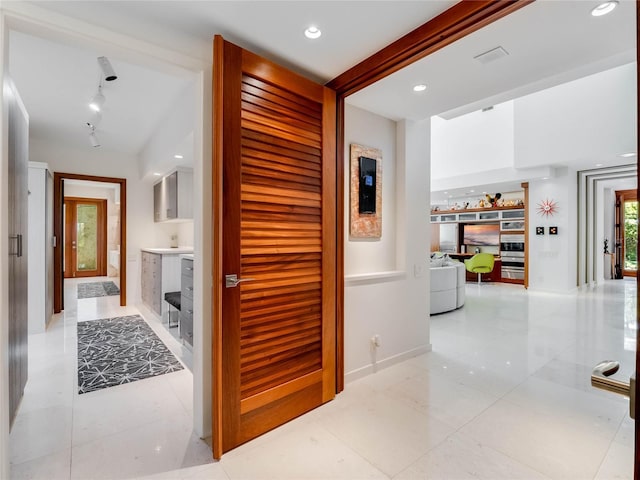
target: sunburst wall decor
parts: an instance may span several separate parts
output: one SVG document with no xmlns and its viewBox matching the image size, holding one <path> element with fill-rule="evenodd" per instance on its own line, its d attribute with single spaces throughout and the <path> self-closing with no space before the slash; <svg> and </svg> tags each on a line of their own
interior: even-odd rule
<svg viewBox="0 0 640 480">
<path fill-rule="evenodd" d="M 546 199 L 538 203 L 537 212 L 544 217 L 548 217 L 554 215 L 557 211 L 557 203 L 553 200 Z"/>
</svg>

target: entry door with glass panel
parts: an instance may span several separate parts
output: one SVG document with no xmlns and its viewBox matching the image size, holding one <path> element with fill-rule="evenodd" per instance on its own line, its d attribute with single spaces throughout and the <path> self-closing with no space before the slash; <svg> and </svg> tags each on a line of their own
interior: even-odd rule
<svg viewBox="0 0 640 480">
<path fill-rule="evenodd" d="M 106 200 L 100 199 L 65 197 L 64 204 L 65 239 L 64 258 L 64 278 L 99 276 L 106 276 Z"/>
<path fill-rule="evenodd" d="M 637 190 L 622 190 L 616 192 L 617 202 L 616 223 L 618 250 L 616 258 L 617 263 L 622 266 L 623 276 L 636 276 L 638 268 L 637 253 L 638 231 L 638 209 Z"/>
</svg>

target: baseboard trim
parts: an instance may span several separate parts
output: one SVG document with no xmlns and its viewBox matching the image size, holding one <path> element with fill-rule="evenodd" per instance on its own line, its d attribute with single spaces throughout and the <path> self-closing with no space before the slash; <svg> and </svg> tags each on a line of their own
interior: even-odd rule
<svg viewBox="0 0 640 480">
<path fill-rule="evenodd" d="M 349 383 L 372 374 L 396 364 L 422 354 L 432 351 L 432 346 L 429 342 L 429 344 L 389 357 L 379 361 L 374 364 L 370 364 L 360 368 L 351 371 L 345 374 L 345 383 Z"/>
</svg>

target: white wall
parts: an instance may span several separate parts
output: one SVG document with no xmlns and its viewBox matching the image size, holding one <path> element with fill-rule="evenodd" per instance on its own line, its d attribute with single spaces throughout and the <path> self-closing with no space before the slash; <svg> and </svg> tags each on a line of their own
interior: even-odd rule
<svg viewBox="0 0 640 480">
<path fill-rule="evenodd" d="M 100 149 L 75 149 L 31 138 L 30 145 L 31 160 L 47 163 L 52 172 L 71 173 L 120 178 L 125 178 L 127 183 L 127 296 L 129 303 L 134 304 L 140 302 L 140 249 L 144 247 L 168 246 L 167 234 L 153 222 L 153 194 L 151 182 L 140 181 L 136 157 Z"/>
<path fill-rule="evenodd" d="M 448 120 L 435 116 L 431 118 L 431 128 L 433 141 L 431 145 L 431 175 L 434 180 L 445 178 L 462 173 L 469 174 L 505 168 L 513 166 L 514 148 L 514 107 L 513 102 L 506 102 L 495 106 L 492 110 L 475 112 Z"/>
<path fill-rule="evenodd" d="M 545 180 L 534 180 L 529 183 L 529 205 L 527 206 L 529 218 L 529 289 L 533 290 L 563 293 L 574 291 L 576 287 L 577 257 L 577 190 L 576 171 L 564 168 L 558 169 L 556 177 Z M 549 217 L 543 217 L 537 212 L 538 204 L 547 199 L 557 202 L 557 213 Z M 549 226 L 558 226 L 558 235 L 549 235 Z M 536 226 L 543 226 L 545 230 L 545 235 L 536 235 Z"/>
<path fill-rule="evenodd" d="M 160 120 L 153 133 L 139 155 L 140 177 L 143 178 L 155 172 L 164 174 L 177 166 L 184 166 L 193 167 L 193 137 L 196 102 L 195 81 L 185 89 L 168 110 L 166 115 Z M 184 159 L 175 159 L 174 154 L 182 154 Z"/>
<path fill-rule="evenodd" d="M 429 122 L 402 122 L 398 124 L 348 105 L 345 114 L 345 156 L 349 159 L 349 144 L 354 143 L 383 149 L 383 182 L 392 173 L 395 178 L 395 185 L 383 184 L 383 238 L 377 242 L 352 241 L 345 234 L 345 369 L 347 380 L 354 379 L 400 360 L 429 350 L 429 281 L 426 260 L 429 248 L 429 227 L 427 211 L 429 191 Z M 349 164 L 345 168 L 345 205 L 349 205 Z M 371 339 L 373 335 L 380 335 L 381 346 L 372 352 Z M 348 232 L 348 211 L 345 211 L 345 226 Z M 384 229 L 387 223 L 396 227 L 391 231 Z"/>
<path fill-rule="evenodd" d="M 514 166 L 518 168 L 536 166 L 542 164 L 561 164 L 573 158 L 592 159 L 594 164 L 608 158 L 612 150 L 618 154 L 636 150 L 636 64 L 628 64 L 520 98 L 515 101 L 515 149 Z"/>
<path fill-rule="evenodd" d="M 396 247 L 396 238 L 398 233 L 396 227 L 396 124 L 391 120 L 346 104 L 345 111 L 345 116 L 349 121 L 345 138 L 346 151 L 345 158 L 345 213 L 344 226 L 346 238 L 344 256 L 344 267 L 346 275 L 397 270 Z M 349 238 L 350 224 L 349 216 L 350 156 L 350 143 L 356 143 L 364 146 L 377 148 L 382 151 L 382 235 L 380 239 Z"/>
</svg>

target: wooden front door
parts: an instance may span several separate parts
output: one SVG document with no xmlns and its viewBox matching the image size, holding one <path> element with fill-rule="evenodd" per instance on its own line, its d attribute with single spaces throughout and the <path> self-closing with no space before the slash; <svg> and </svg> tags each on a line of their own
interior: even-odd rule
<svg viewBox="0 0 640 480">
<path fill-rule="evenodd" d="M 214 180 L 215 237 L 214 268 L 216 277 L 214 301 L 220 300 L 214 313 L 214 453 L 215 457 L 332 399 L 336 389 L 335 369 L 336 335 L 336 195 L 335 92 L 216 37 L 214 47 Z"/>
<path fill-rule="evenodd" d="M 107 201 L 103 199 L 65 197 L 64 202 L 65 243 L 64 256 L 64 278 L 100 276 L 106 276 L 106 239 L 106 217 Z"/>
<path fill-rule="evenodd" d="M 638 240 L 638 208 L 637 189 L 616 191 L 616 264 L 616 273 L 618 268 L 622 270 L 623 276 L 636 276 L 638 268 L 637 254 Z"/>
</svg>

